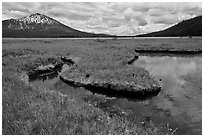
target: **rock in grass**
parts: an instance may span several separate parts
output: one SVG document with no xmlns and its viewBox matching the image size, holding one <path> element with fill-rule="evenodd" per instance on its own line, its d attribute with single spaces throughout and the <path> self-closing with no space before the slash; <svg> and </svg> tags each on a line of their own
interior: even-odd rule
<svg viewBox="0 0 204 137">
<path fill-rule="evenodd" d="M 72 85 L 82 87 L 93 90 L 98 90 L 101 92 L 112 92 L 118 94 L 123 94 L 131 96 L 136 96 L 134 97 L 140 96 L 157 95 L 161 88 L 157 81 L 154 80 L 146 70 L 139 68 L 132 67 L 128 67 L 128 68 L 113 70 L 104 70 L 96 71 L 92 70 L 88 72 L 85 71 L 87 70 L 81 70 L 77 68 L 71 69 L 68 70 L 60 74 L 60 78 L 65 82 Z M 88 78 L 87 76 L 88 73 Z"/>
</svg>

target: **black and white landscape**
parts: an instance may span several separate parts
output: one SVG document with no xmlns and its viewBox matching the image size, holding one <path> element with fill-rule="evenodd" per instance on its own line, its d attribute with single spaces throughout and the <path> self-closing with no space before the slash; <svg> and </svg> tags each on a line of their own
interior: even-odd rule
<svg viewBox="0 0 204 137">
<path fill-rule="evenodd" d="M 138 3 L 118 3 L 114 2 L 100 3 L 80 2 L 74 3 L 50 2 L 27 2 L 2 2 L 2 135 L 9 135 L 167 135 L 202 135 L 202 3 L 197 2 L 161 3 L 142 2 Z"/>
</svg>

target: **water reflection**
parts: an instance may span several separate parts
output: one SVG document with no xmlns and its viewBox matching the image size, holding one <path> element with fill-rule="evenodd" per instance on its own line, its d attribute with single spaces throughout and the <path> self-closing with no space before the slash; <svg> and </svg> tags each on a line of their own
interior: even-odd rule
<svg viewBox="0 0 204 137">
<path fill-rule="evenodd" d="M 169 116 L 173 117 L 173 118 L 180 126 L 184 126 L 187 128 L 196 129 L 192 132 L 196 134 L 201 133 L 202 123 L 202 66 L 202 62 L 201 57 L 186 58 L 182 57 L 152 57 L 142 56 L 139 60 L 134 63 L 135 66 L 144 68 L 150 72 L 160 83 L 162 87 L 162 91 L 160 92 L 158 96 L 151 100 L 151 105 L 154 105 L 158 110 L 167 111 Z"/>
</svg>

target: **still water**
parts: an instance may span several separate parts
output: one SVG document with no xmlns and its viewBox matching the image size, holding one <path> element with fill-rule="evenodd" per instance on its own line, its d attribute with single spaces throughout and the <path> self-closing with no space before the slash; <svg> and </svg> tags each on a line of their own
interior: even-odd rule
<svg viewBox="0 0 204 137">
<path fill-rule="evenodd" d="M 109 97 L 105 95 L 95 94 L 82 88 L 78 89 L 70 94 L 80 94 L 83 96 L 84 100 L 114 115 L 114 114 L 126 116 L 128 118 L 135 121 L 142 121 L 144 117 L 156 124 L 162 126 L 167 126 L 171 131 L 175 130 L 175 134 L 202 134 L 202 61 L 201 56 L 193 57 L 176 57 L 162 56 L 158 57 L 156 56 L 152 57 L 148 56 L 140 56 L 139 60 L 135 61 L 134 66 L 140 67 L 148 70 L 151 75 L 159 82 L 162 87 L 161 92 L 156 96 L 149 99 L 143 100 L 138 100 L 130 99 L 119 97 Z M 36 80 L 33 84 L 37 84 L 38 86 L 42 86 L 59 90 L 65 94 L 72 91 L 69 86 L 60 81 L 58 77 L 54 76 Z"/>
<path fill-rule="evenodd" d="M 144 68 L 150 72 L 160 84 L 162 86 L 162 90 L 159 95 L 147 101 L 149 106 L 154 107 L 159 110 L 158 114 L 163 121 L 167 117 L 172 118 L 174 126 L 178 126 L 178 130 L 177 133 L 194 134 L 201 134 L 202 128 L 202 61 L 201 57 L 150 57 L 144 56 L 137 60 L 134 65 Z M 167 112 L 164 114 L 161 112 Z"/>
</svg>

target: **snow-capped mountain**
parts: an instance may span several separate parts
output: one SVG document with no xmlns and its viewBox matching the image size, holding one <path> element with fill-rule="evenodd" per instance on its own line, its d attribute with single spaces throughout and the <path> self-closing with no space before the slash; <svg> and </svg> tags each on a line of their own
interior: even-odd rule
<svg viewBox="0 0 204 137">
<path fill-rule="evenodd" d="M 58 24 L 57 22 L 47 16 L 37 13 L 35 14 L 33 14 L 29 16 L 24 17 L 20 19 L 18 19 L 18 21 L 23 22 L 26 24 L 32 24 L 30 23 L 41 24 L 53 24 L 57 23 Z"/>
<path fill-rule="evenodd" d="M 18 30 L 27 30 L 31 29 L 31 30 L 35 29 L 39 29 L 39 28 L 43 29 L 47 29 L 46 25 L 47 26 L 53 25 L 57 25 L 61 24 L 57 21 L 47 16 L 37 13 L 35 14 L 31 14 L 33 15 L 28 16 L 18 19 L 14 19 L 6 20 L 10 23 L 8 23 L 8 27 L 9 29 Z"/>
<path fill-rule="evenodd" d="M 38 13 L 37 13 L 18 19 L 11 19 L 2 21 L 2 36 L 5 37 L 99 37 L 97 36 L 104 37 L 109 35 L 101 34 L 94 34 L 80 31 L 67 26 L 61 23 L 56 20 L 45 15 Z"/>
</svg>

